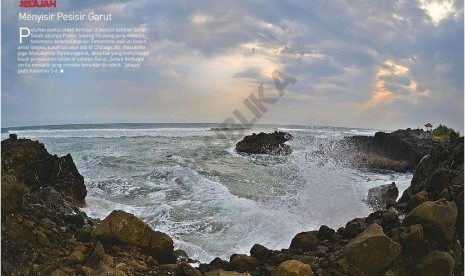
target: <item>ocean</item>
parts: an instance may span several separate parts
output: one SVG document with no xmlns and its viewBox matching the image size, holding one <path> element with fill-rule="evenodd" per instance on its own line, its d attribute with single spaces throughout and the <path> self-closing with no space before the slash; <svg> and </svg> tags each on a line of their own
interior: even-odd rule
<svg viewBox="0 0 465 276">
<path fill-rule="evenodd" d="M 89 216 L 104 219 L 112 210 L 119 209 L 135 214 L 156 230 L 167 233 L 175 241 L 175 248 L 183 249 L 192 258 L 208 263 L 215 257 L 227 259 L 234 253 L 247 253 L 254 244 L 259 243 L 271 249 L 288 248 L 293 237 L 299 232 L 316 230 L 323 224 L 337 229 L 353 218 L 367 216 L 372 210 L 363 203 L 370 188 L 395 181 L 401 193 L 409 186 L 412 174 L 356 169 L 333 159 L 330 153 L 335 141 L 351 135 L 373 135 L 377 130 L 324 127 L 257 125 L 250 129 L 223 130 L 219 124 L 107 124 L 102 125 L 76 125 L 25 127 L 10 129 L 2 129 L 2 140 L 8 137 L 8 133 L 16 133 L 19 138 L 28 138 L 41 141 L 50 153 L 62 156 L 70 152 L 79 171 L 84 177 L 88 193 L 86 200 L 87 206 L 83 209 Z M 247 155 L 235 152 L 235 144 L 245 135 L 276 130 L 287 131 L 295 137 L 288 143 L 294 151 L 288 156 Z"/>
</svg>

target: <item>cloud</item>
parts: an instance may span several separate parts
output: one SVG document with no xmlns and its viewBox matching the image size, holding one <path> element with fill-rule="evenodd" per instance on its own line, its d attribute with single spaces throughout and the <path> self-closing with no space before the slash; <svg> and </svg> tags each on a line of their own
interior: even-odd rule
<svg viewBox="0 0 465 276">
<path fill-rule="evenodd" d="M 43 87 L 30 86 L 30 80 L 16 74 L 16 57 L 12 54 L 17 46 L 17 2 L 12 0 L 5 0 L 1 7 L 16 6 L 2 11 L 2 59 L 4 63 L 2 98 L 2 122 L 9 124 L 25 124 L 30 121 L 47 123 L 52 118 L 66 123 L 70 120 L 134 120 L 207 120 L 220 122 L 263 82 L 269 91 L 273 89 L 271 72 L 279 70 L 289 73 L 299 81 L 293 85 L 288 86 L 286 96 L 264 117 L 263 122 L 277 122 L 382 128 L 415 124 L 434 113 L 443 122 L 463 131 L 463 1 L 446 1 L 428 0 L 408 1 L 402 0 L 370 2 L 358 0 L 316 1 L 270 1 L 256 0 L 243 3 L 231 1 L 162 1 L 140 0 L 84 1 L 60 0 L 60 9 L 64 11 L 86 11 L 113 12 L 115 20 L 107 26 L 146 26 L 150 34 L 149 57 L 140 71 L 74 71 L 66 77 L 47 76 Z M 111 110 L 125 110 L 117 115 Z"/>
<path fill-rule="evenodd" d="M 456 16 L 458 12 L 455 9 L 454 0 L 444 0 L 440 1 L 434 0 L 419 0 L 420 4 L 420 8 L 424 10 L 428 14 L 430 18 L 432 23 L 436 25 L 440 23 L 443 20 L 447 18 L 452 16 Z"/>
<path fill-rule="evenodd" d="M 262 76 L 260 68 L 254 67 L 250 67 L 240 72 L 235 73 L 234 76 L 236 78 L 243 78 L 257 80 L 257 79 L 261 79 Z"/>
<path fill-rule="evenodd" d="M 181 75 L 177 72 L 175 70 L 169 69 L 165 69 L 160 72 L 160 76 L 170 78 L 177 80 L 181 80 Z"/>
</svg>

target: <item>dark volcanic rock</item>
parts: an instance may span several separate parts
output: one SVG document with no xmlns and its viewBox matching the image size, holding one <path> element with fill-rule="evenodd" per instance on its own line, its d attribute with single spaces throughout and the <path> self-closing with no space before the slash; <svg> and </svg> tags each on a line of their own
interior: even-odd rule
<svg viewBox="0 0 465 276">
<path fill-rule="evenodd" d="M 367 204 L 375 209 L 385 209 L 388 204 L 392 206 L 395 202 L 397 198 L 399 193 L 397 188 L 394 182 L 390 184 L 383 185 L 369 189 L 367 200 Z"/>
<path fill-rule="evenodd" d="M 268 259 L 272 256 L 272 251 L 267 248 L 266 247 L 259 244 L 255 244 L 251 249 L 250 252 L 252 257 L 255 257 L 256 259 L 264 261 Z"/>
<path fill-rule="evenodd" d="M 299 249 L 304 251 L 308 251 L 314 248 L 318 245 L 319 241 L 316 235 L 312 233 L 308 232 L 303 232 L 298 234 L 293 238 L 291 242 L 290 249 Z"/>
<path fill-rule="evenodd" d="M 399 200 L 399 203 L 406 203 L 410 206 L 414 207 L 419 206 L 417 193 L 421 195 L 421 203 L 429 199 L 434 200 L 439 199 L 438 195 L 443 194 L 443 188 L 448 190 L 449 200 L 455 201 L 459 195 L 463 190 L 464 185 L 463 180 L 464 170 L 463 165 L 464 143 L 463 137 L 456 139 L 446 147 L 437 149 L 423 158 L 415 169 L 412 178 L 411 184 L 404 192 L 402 196 Z"/>
<path fill-rule="evenodd" d="M 415 169 L 413 173 L 413 177 L 410 186 L 407 190 L 407 194 L 400 199 L 401 203 L 408 199 L 408 193 L 415 194 L 422 190 L 437 192 L 443 187 L 450 188 L 455 185 L 459 187 L 463 187 L 463 137 L 462 138 L 457 139 L 446 148 L 438 148 L 424 157 Z"/>
<path fill-rule="evenodd" d="M 356 136 L 346 137 L 342 142 L 346 149 L 346 154 L 350 162 L 357 165 L 366 166 L 370 168 L 390 170 L 399 172 L 412 171 L 421 159 L 422 157 L 426 155 L 434 149 L 441 147 L 441 143 L 432 139 L 431 133 L 418 130 L 406 129 L 408 130 L 398 130 L 391 133 L 377 132 L 373 137 L 367 136 Z"/>
<path fill-rule="evenodd" d="M 445 171 L 440 169 L 435 171 L 429 180 L 427 192 L 438 192 L 450 186 L 450 180 L 448 172 Z"/>
<path fill-rule="evenodd" d="M 236 144 L 236 151 L 240 152 L 256 154 L 285 155 L 289 155 L 292 151 L 291 148 L 284 143 L 294 138 L 288 133 L 275 131 L 274 133 L 263 133 L 255 134 L 243 137 L 245 138 Z"/>
<path fill-rule="evenodd" d="M 220 269 L 223 270 L 227 268 L 229 264 L 229 262 L 221 259 L 217 257 L 208 264 L 200 264 L 199 269 L 202 273 L 204 273 L 206 272 Z"/>
<path fill-rule="evenodd" d="M 321 225 L 319 229 L 317 235 L 320 240 L 328 240 L 332 238 L 336 233 L 337 232 L 333 229 L 325 225 Z"/>
<path fill-rule="evenodd" d="M 87 193 L 83 178 L 78 171 L 70 154 L 59 158 L 55 155 L 50 155 L 42 144 L 37 141 L 33 141 L 26 139 L 17 139 L 14 135 L 10 135 L 10 138 L 2 141 L 1 144 L 2 151 L 1 156 L 1 167 L 2 175 L 9 174 L 13 175 L 21 182 L 27 185 L 33 190 L 40 189 L 44 187 L 51 186 L 61 193 L 67 200 L 79 206 L 85 206 L 85 197 Z"/>
<path fill-rule="evenodd" d="M 441 145 L 439 141 L 432 139 L 432 133 L 421 130 L 409 129 L 404 130 L 396 130 L 390 134 L 400 139 L 404 142 L 411 146 L 414 151 L 421 157 L 422 157 L 428 154 L 432 151 L 440 147 Z"/>
</svg>

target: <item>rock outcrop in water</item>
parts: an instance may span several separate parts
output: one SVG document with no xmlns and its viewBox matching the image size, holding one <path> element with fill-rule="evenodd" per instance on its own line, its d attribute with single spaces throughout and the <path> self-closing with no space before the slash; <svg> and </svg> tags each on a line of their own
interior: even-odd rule
<svg viewBox="0 0 465 276">
<path fill-rule="evenodd" d="M 236 144 L 236 151 L 239 152 L 255 154 L 285 155 L 291 154 L 292 150 L 289 145 L 287 145 L 284 143 L 294 138 L 288 133 L 275 131 L 274 133 L 264 133 L 254 134 L 244 137 L 244 139 Z"/>
<path fill-rule="evenodd" d="M 442 143 L 432 138 L 431 132 L 425 132 L 422 130 L 415 130 L 408 129 L 404 130 L 398 130 L 391 133 L 377 132 L 373 137 L 369 136 L 355 136 L 347 137 L 341 142 L 344 149 L 344 154 L 350 162 L 356 165 L 365 166 L 371 168 L 389 170 L 400 172 L 412 171 L 423 157 L 431 152 L 431 151 L 442 147 Z"/>
<path fill-rule="evenodd" d="M 383 185 L 369 189 L 367 200 L 368 205 L 375 209 L 382 209 L 387 208 L 394 205 L 399 193 L 398 189 L 394 182 L 390 184 Z"/>
<path fill-rule="evenodd" d="M 2 141 L 2 149 L 9 149 L 5 165 L 2 152 L 2 226 L 2 275 L 187 275 L 191 276 L 238 275 L 399 275 L 463 275 L 463 211 L 464 166 L 463 158 L 464 144 L 463 137 L 450 142 L 447 146 L 434 149 L 415 168 L 412 183 L 398 202 L 392 202 L 387 210 L 381 204 L 378 210 L 365 218 L 355 218 L 339 229 L 335 230 L 323 225 L 317 230 L 299 233 L 291 240 L 289 249 L 271 250 L 259 244 L 252 246 L 249 255 L 235 254 L 228 260 L 215 259 L 209 264 L 201 264 L 198 270 L 181 258 L 188 259 L 185 253 L 179 250 L 173 251 L 172 240 L 165 234 L 152 230 L 149 226 L 132 215 L 121 211 L 115 211 L 103 221 L 90 218 L 76 207 L 85 203 L 73 197 L 74 185 L 83 178 L 72 170 L 67 178 L 62 178 L 61 185 L 47 185 L 43 182 L 30 182 L 30 172 L 20 162 L 31 162 L 22 156 L 28 156 L 37 161 L 32 168 L 53 168 L 51 160 L 60 160 L 60 158 L 46 155 L 40 143 L 12 138 Z M 41 171 L 39 180 L 46 179 L 56 180 L 56 169 Z M 70 184 L 70 191 L 66 189 L 68 180 Z M 74 163 L 66 168 L 75 168 Z"/>
</svg>

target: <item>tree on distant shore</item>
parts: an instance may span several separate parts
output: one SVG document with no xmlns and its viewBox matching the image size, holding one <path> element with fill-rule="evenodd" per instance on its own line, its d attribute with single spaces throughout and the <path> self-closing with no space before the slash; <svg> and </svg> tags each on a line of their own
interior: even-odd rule
<svg viewBox="0 0 465 276">
<path fill-rule="evenodd" d="M 456 133 L 458 137 L 460 137 L 460 133 L 457 131 L 444 125 L 440 124 L 438 127 L 433 130 L 433 136 L 435 136 L 439 138 L 448 138 L 452 132 L 454 132 Z"/>
</svg>

